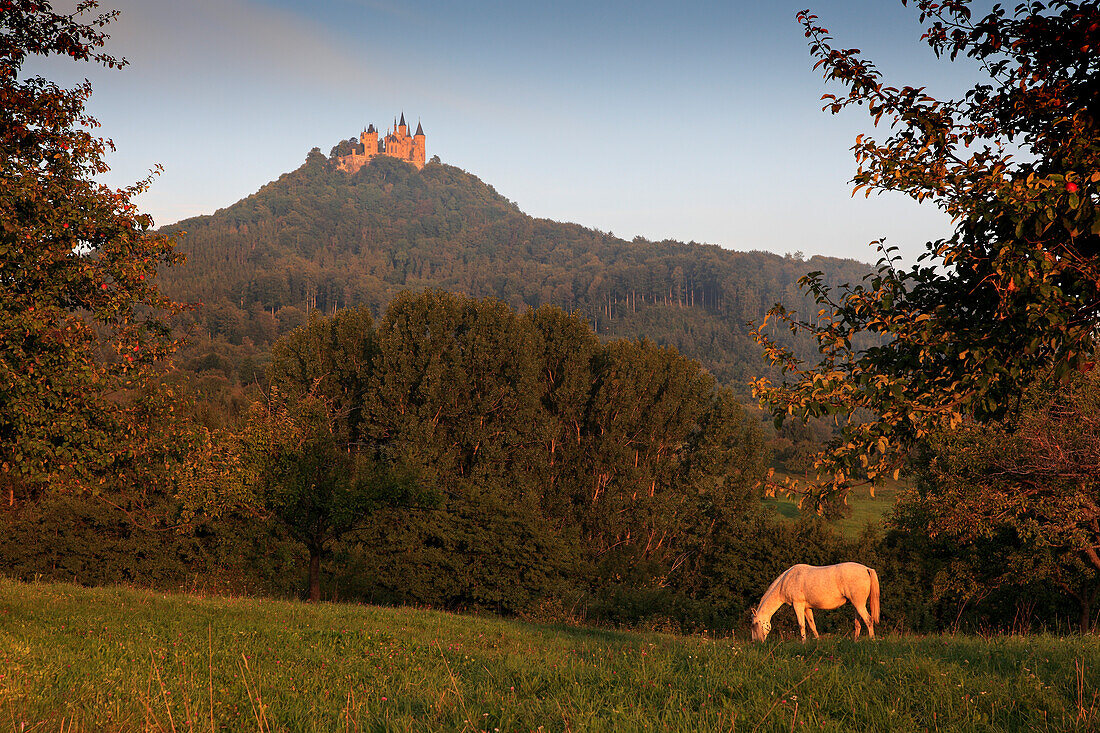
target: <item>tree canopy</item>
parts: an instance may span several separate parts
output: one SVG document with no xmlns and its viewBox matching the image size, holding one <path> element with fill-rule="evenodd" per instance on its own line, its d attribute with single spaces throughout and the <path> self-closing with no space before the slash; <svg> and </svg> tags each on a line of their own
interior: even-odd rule
<svg viewBox="0 0 1100 733">
<path fill-rule="evenodd" d="M 974 596 L 1001 587 L 1019 588 L 1045 578 L 1079 603 L 1082 632 L 1092 629 L 1092 611 L 1100 591 L 1100 477 L 1100 373 L 1092 371 L 1055 388 L 1034 388 L 1026 395 L 1019 417 L 1012 423 L 979 424 L 969 419 L 955 431 L 938 433 L 922 447 L 916 461 L 915 488 L 901 499 L 893 523 L 910 532 L 933 539 L 949 558 L 940 591 Z"/>
<path fill-rule="evenodd" d="M 0 3 L 0 285 L 0 480 L 11 502 L 17 489 L 65 484 L 96 487 L 126 454 L 129 437 L 137 433 L 140 409 L 125 395 L 134 394 L 155 361 L 168 353 L 173 345 L 167 318 L 176 307 L 158 291 L 158 268 L 180 261 L 170 237 L 151 232 L 152 220 L 138 211 L 130 200 L 150 183 L 146 180 L 124 189 L 111 189 L 94 180 L 107 169 L 102 156 L 112 144 L 91 134 L 98 123 L 84 111 L 91 89 L 87 82 L 67 90 L 38 75 L 23 76 L 28 58 L 57 54 L 118 69 L 126 63 L 101 51 L 106 37 L 102 30 L 117 13 L 92 14 L 98 3 L 85 0 L 70 14 L 57 13 L 43 0 L 5 0 Z"/>
<path fill-rule="evenodd" d="M 833 416 L 844 423 L 843 437 L 820 460 L 822 482 L 807 492 L 820 503 L 863 480 L 877 481 L 902 467 L 910 447 L 939 429 L 957 427 L 966 418 L 985 421 L 1016 415 L 1025 389 L 1037 380 L 1056 379 L 1091 367 L 1100 312 L 1100 83 L 1100 11 L 1095 3 L 1064 0 L 1024 3 L 1009 11 L 997 4 L 985 16 L 974 18 L 969 0 L 917 1 L 924 39 L 937 56 L 971 58 L 986 76 L 959 99 L 936 101 L 921 87 L 886 86 L 876 68 L 855 49 L 839 49 L 816 16 L 805 10 L 798 15 L 824 78 L 847 86 L 846 94 L 823 96 L 833 114 L 852 106 L 865 106 L 875 124 L 890 129 L 883 141 L 861 134 L 855 141 L 855 192 L 896 191 L 943 208 L 956 222 L 953 236 L 930 243 L 912 268 L 900 267 L 895 250 L 885 246 L 877 271 L 856 285 L 831 288 L 817 271 L 801 281 L 820 309 L 808 319 L 778 306 L 770 313 L 792 329 L 815 338 L 822 358 L 807 364 L 760 329 L 756 333 L 770 360 L 784 371 L 782 381 L 758 380 L 755 391 L 778 419 Z"/>
<path fill-rule="evenodd" d="M 270 374 L 273 392 L 284 402 L 312 396 L 329 400 L 332 439 L 375 464 L 401 466 L 443 497 L 438 510 L 426 512 L 380 511 L 357 536 L 377 565 L 370 570 L 380 585 L 393 584 L 396 597 L 437 605 L 520 608 L 567 577 L 575 580 L 587 573 L 644 586 L 674 582 L 687 571 L 685 563 L 704 549 L 717 522 L 730 523 L 754 504 L 766 456 L 760 428 L 731 395 L 694 361 L 645 340 L 600 342 L 584 320 L 550 305 L 520 315 L 500 301 L 431 291 L 399 294 L 376 323 L 365 307 L 340 310 L 331 317 L 311 316 L 309 323 L 276 343 Z"/>
</svg>

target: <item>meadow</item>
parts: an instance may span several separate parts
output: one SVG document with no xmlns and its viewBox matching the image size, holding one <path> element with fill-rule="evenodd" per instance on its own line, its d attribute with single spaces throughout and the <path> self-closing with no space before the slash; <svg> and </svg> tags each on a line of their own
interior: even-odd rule
<svg viewBox="0 0 1100 733">
<path fill-rule="evenodd" d="M 853 491 L 847 500 L 851 510 L 847 516 L 829 522 L 837 532 L 846 537 L 854 538 L 870 524 L 881 527 L 886 516 L 896 503 L 899 494 L 910 487 L 905 479 L 898 481 L 888 479 L 885 485 L 877 489 L 872 497 L 866 488 Z M 780 494 L 762 499 L 762 505 L 784 520 L 794 521 L 803 515 L 803 511 L 798 507 L 797 499 Z M 774 480 L 780 481 L 788 475 L 803 481 L 806 477 L 800 474 L 789 474 L 781 470 L 776 470 Z"/>
<path fill-rule="evenodd" d="M 23 731 L 611 731 L 677 730 L 768 731 L 1087 731 L 1100 727 L 1100 640 L 1094 637 L 1011 636 L 999 637 L 897 636 L 871 642 L 832 637 L 805 644 L 781 639 L 754 645 L 741 638 L 690 637 L 529 623 L 424 610 L 162 594 L 133 588 L 88 588 L 59 584 L 23 584 L 0 579 L 0 726 Z"/>
</svg>

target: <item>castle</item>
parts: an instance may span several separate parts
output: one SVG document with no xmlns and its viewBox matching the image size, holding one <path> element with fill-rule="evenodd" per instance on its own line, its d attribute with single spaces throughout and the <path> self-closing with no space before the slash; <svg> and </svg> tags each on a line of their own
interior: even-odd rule
<svg viewBox="0 0 1100 733">
<path fill-rule="evenodd" d="M 395 120 L 393 130 L 382 139 L 373 124 L 361 133 L 359 146 L 348 155 L 340 156 L 336 159 L 337 167 L 350 173 L 356 172 L 376 155 L 383 155 L 400 159 L 412 164 L 421 170 L 425 164 L 425 135 L 419 121 L 415 134 L 409 135 L 403 112 L 399 121 Z"/>
</svg>

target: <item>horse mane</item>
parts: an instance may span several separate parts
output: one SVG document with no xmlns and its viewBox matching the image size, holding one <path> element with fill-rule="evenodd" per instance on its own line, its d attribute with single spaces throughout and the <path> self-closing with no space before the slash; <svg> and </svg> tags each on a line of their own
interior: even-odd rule
<svg viewBox="0 0 1100 733">
<path fill-rule="evenodd" d="M 769 586 L 761 597 L 758 607 L 763 606 L 765 601 L 775 592 L 777 587 L 789 571 L 792 568 L 789 568 L 779 575 Z"/>
</svg>

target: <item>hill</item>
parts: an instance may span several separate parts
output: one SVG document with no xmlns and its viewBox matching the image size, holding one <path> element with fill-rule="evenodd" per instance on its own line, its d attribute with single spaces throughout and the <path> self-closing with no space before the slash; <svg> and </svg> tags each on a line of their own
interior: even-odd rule
<svg viewBox="0 0 1100 733">
<path fill-rule="evenodd" d="M 119 731 L 146 730 L 208 731 L 221 730 L 468 730 L 472 731 L 665 730 L 1087 731 L 1099 725 L 1100 650 L 1092 637 L 887 637 L 875 643 L 826 636 L 820 642 L 749 644 L 741 640 L 542 625 L 421 610 L 169 595 L 124 588 L 87 589 L 69 585 L 24 585 L 1 579 L 0 651 L 6 664 L 0 683 L 3 717 L 16 730 Z"/>
<path fill-rule="evenodd" d="M 518 309 L 552 303 L 584 314 L 602 337 L 647 337 L 701 361 L 717 378 L 745 394 L 746 380 L 764 371 L 758 350 L 748 334 L 747 321 L 759 321 L 774 302 L 801 303 L 796 281 L 809 270 L 822 270 L 835 281 L 857 281 L 871 268 L 851 260 L 730 251 L 717 246 L 672 241 L 624 240 L 598 230 L 528 216 L 478 177 L 434 160 L 421 171 L 395 159 L 379 158 L 353 175 L 342 172 L 316 148 L 301 166 L 230 207 L 165 228 L 181 234 L 179 249 L 188 255 L 188 264 L 167 274 L 166 290 L 179 299 L 202 302 L 195 346 L 188 352 L 190 369 L 248 382 L 271 341 L 303 323 L 307 313 L 367 303 L 376 314 L 401 290 L 435 288 L 497 298 Z"/>
</svg>

